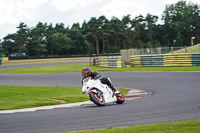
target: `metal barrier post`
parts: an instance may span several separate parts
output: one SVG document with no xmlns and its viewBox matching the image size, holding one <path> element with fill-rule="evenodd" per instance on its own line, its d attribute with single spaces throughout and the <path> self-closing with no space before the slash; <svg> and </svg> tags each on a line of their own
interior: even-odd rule
<svg viewBox="0 0 200 133">
<path fill-rule="evenodd" d="M 187 53 L 187 46 L 185 46 L 184 49 L 185 49 L 185 53 Z"/>
<path fill-rule="evenodd" d="M 173 55 L 173 52 L 174 48 L 172 46 L 171 48 L 171 52 Z"/>
<path fill-rule="evenodd" d="M 154 53 L 153 48 L 151 48 L 151 55 L 155 54 Z"/>
<path fill-rule="evenodd" d="M 150 49 L 146 48 L 147 52 L 147 56 L 149 54 L 149 50 Z"/>
<path fill-rule="evenodd" d="M 199 54 L 200 52 L 200 44 L 199 46 Z"/>
</svg>

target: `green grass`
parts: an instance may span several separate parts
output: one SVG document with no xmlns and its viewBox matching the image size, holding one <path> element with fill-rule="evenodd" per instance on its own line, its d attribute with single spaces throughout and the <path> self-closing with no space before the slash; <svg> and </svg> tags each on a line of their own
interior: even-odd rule
<svg viewBox="0 0 200 133">
<path fill-rule="evenodd" d="M 172 72 L 177 71 L 200 71 L 200 66 L 182 67 L 135 67 L 117 68 L 108 68 L 93 66 L 89 66 L 89 63 L 83 63 L 81 64 L 72 64 L 58 65 L 50 66 L 32 67 L 20 68 L 4 70 L 0 70 L 0 74 L 14 74 L 31 73 L 56 73 L 73 72 L 81 72 L 82 68 L 86 67 L 90 67 L 92 71 L 121 71 L 138 72 L 155 72 L 164 71 L 164 72 L 168 71 Z"/>
<path fill-rule="evenodd" d="M 54 105 L 72 103 L 78 102 L 87 101 L 89 100 L 89 96 L 85 94 L 86 95 L 82 95 L 81 87 L 55 87 L 27 86 L 0 86 L 0 110 L 20 109 L 24 108 L 37 107 L 41 106 Z M 122 89 L 119 90 L 125 95 L 128 93 L 128 90 Z"/>
<path fill-rule="evenodd" d="M 81 88 L 82 87 L 53 87 L 27 86 L 0 86 L 0 110 L 17 109 L 42 106 L 50 105 L 54 105 L 68 103 L 80 102 L 89 100 L 88 96 L 86 95 L 82 95 Z"/>
<path fill-rule="evenodd" d="M 86 66 L 90 66 L 89 65 L 88 63 L 84 63 L 82 64 L 72 64 L 58 65 L 48 66 L 34 67 L 18 68 L 14 69 L 0 70 L 0 74 L 15 74 L 30 73 L 56 73 L 71 72 L 81 72 L 82 68 Z"/>
<path fill-rule="evenodd" d="M 30 59 L 16 60 L 12 60 L 2 61 L 2 64 L 5 65 L 14 65 L 29 64 L 34 64 L 47 63 L 51 63 L 66 62 L 74 62 L 85 61 L 89 61 L 89 57 L 75 57 L 73 58 L 55 58 L 39 59 Z"/>
<path fill-rule="evenodd" d="M 95 130 L 89 130 L 74 132 L 73 133 L 107 133 L 200 133 L 200 121 L 184 121 L 182 122 L 176 122 L 164 123 L 152 124 L 142 125 L 126 127 L 112 128 L 103 129 Z M 70 132 L 65 132 L 68 133 Z"/>
</svg>

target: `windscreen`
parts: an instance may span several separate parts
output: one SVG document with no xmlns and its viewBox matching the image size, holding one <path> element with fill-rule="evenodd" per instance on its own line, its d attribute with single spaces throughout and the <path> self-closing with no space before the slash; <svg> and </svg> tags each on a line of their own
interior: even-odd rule
<svg viewBox="0 0 200 133">
<path fill-rule="evenodd" d="M 88 78 L 84 78 L 83 82 L 85 83 L 89 81 L 90 77 L 86 77 Z"/>
</svg>

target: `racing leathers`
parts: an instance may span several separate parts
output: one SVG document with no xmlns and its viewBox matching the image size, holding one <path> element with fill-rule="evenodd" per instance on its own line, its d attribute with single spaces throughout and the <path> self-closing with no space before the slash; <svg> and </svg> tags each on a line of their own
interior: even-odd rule
<svg viewBox="0 0 200 133">
<path fill-rule="evenodd" d="M 91 77 L 93 79 L 100 79 L 101 83 L 108 85 L 112 90 L 114 92 L 118 91 L 117 90 L 113 85 L 111 82 L 110 78 L 106 77 L 100 78 L 102 76 L 100 74 L 94 71 L 90 73 L 89 77 Z M 83 77 L 82 81 L 84 79 Z"/>
</svg>

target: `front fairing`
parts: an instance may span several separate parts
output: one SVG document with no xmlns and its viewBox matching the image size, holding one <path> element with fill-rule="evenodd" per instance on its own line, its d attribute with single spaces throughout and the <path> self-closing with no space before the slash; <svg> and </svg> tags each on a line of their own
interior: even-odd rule
<svg viewBox="0 0 200 133">
<path fill-rule="evenodd" d="M 104 86 L 102 84 L 101 86 L 101 81 L 98 79 L 95 80 L 90 78 L 89 76 L 89 78 L 85 78 L 83 81 L 83 85 L 82 90 L 83 93 L 89 93 L 92 88 L 96 88 L 100 89 Z"/>
</svg>

